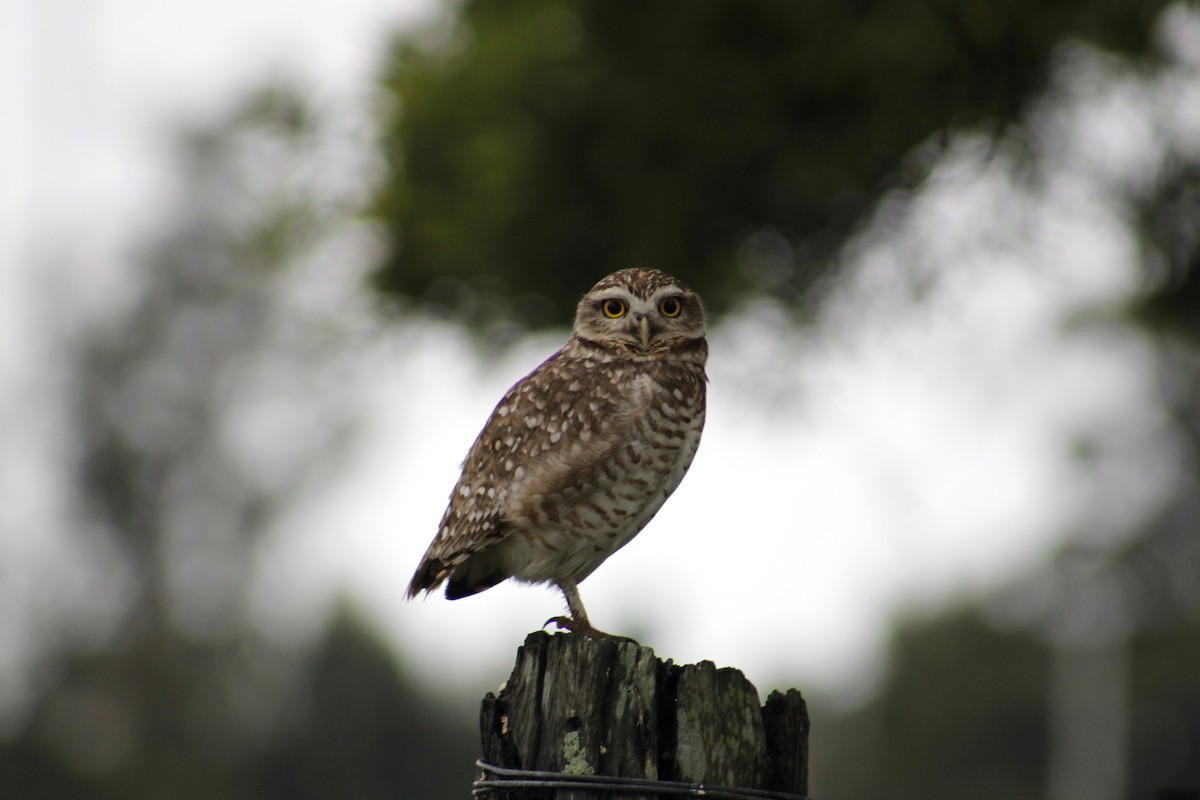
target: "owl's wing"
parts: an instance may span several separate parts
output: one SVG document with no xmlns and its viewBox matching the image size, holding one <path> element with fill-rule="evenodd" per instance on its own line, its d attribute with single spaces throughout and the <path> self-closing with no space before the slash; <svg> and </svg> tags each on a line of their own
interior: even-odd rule
<svg viewBox="0 0 1200 800">
<path fill-rule="evenodd" d="M 593 476 L 622 448 L 637 413 L 637 401 L 618 389 L 623 376 L 615 373 L 598 374 L 597 368 L 583 366 L 582 360 L 563 357 L 561 350 L 510 389 L 497 405 L 468 454 L 439 529 L 408 587 L 408 596 L 435 589 L 469 559 L 491 547 L 538 515 L 553 515 L 561 502 L 587 502 L 594 491 Z M 507 578 L 507 574 L 485 571 L 454 592 L 455 597 L 473 593 Z"/>
<path fill-rule="evenodd" d="M 494 468 L 498 453 L 490 445 L 496 432 L 503 424 L 503 416 L 499 413 L 508 396 L 496 408 L 463 462 L 461 475 L 452 492 L 437 534 L 424 555 L 407 590 L 407 596 L 413 597 L 422 591 L 432 591 L 440 585 L 465 561 L 499 541 L 509 526 L 504 517 L 505 504 L 511 480 L 499 481 Z M 499 576 L 493 583 L 503 579 Z"/>
</svg>

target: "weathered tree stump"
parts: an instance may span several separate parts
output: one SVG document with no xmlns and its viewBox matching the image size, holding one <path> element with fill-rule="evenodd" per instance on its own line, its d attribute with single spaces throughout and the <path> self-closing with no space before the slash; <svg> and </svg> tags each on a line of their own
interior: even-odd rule
<svg viewBox="0 0 1200 800">
<path fill-rule="evenodd" d="M 802 794 L 807 792 L 807 740 L 809 724 L 804 700 L 798 691 L 773 692 L 761 708 L 756 688 L 735 668 L 718 669 L 710 662 L 681 666 L 656 658 L 652 650 L 632 642 L 539 632 L 530 634 L 519 651 L 513 673 L 498 695 L 488 693 L 481 706 L 482 761 L 497 767 L 579 775 L 616 776 Z M 559 790 L 558 797 L 585 800 L 617 797 L 653 798 L 656 793 L 600 793 L 581 789 Z M 494 795 L 505 799 L 555 797 L 553 790 L 507 789 Z"/>
</svg>

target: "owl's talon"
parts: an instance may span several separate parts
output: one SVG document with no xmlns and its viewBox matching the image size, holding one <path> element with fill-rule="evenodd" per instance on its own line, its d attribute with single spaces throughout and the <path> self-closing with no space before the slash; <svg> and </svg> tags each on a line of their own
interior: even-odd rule
<svg viewBox="0 0 1200 800">
<path fill-rule="evenodd" d="M 543 626 L 543 629 L 553 623 L 560 630 L 565 630 L 569 632 L 583 635 L 608 636 L 609 635 L 592 627 L 586 619 L 582 620 L 576 619 L 569 616 L 557 616 L 549 619 Z"/>
<path fill-rule="evenodd" d="M 553 622 L 559 630 L 565 630 L 578 636 L 627 642 L 638 644 L 633 638 L 612 634 L 595 628 L 586 619 L 580 620 L 565 616 L 557 616 L 550 619 L 543 625 L 543 629 Z"/>
</svg>

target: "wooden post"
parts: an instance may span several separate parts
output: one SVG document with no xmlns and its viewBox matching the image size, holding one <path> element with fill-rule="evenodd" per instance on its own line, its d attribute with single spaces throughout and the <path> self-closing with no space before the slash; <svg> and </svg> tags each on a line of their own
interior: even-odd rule
<svg viewBox="0 0 1200 800">
<path fill-rule="evenodd" d="M 808 718 L 805 703 L 798 691 L 773 692 L 762 707 L 755 687 L 735 668 L 718 669 L 710 662 L 681 666 L 656 658 L 652 650 L 634 642 L 538 632 L 529 635 L 518 653 L 513 673 L 498 693 L 485 696 L 481 711 L 482 760 L 496 767 L 585 775 L 602 775 L 806 794 Z M 619 797 L 653 798 L 656 794 L 607 793 L 560 789 L 557 797 L 584 800 Z M 556 797 L 546 790 L 510 790 L 495 795 L 502 798 Z"/>
</svg>

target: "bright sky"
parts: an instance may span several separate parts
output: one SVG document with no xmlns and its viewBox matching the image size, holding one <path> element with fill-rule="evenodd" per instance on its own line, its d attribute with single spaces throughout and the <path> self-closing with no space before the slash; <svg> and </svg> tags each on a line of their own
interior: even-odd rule
<svg viewBox="0 0 1200 800">
<path fill-rule="evenodd" d="M 692 472 L 648 529 L 585 582 L 581 593 L 597 626 L 635 635 L 665 658 L 739 666 L 762 689 L 818 686 L 855 695 L 878 673 L 888 624 L 898 613 L 981 592 L 1041 563 L 1064 536 L 1107 526 L 1116 534 L 1150 506 L 1159 491 L 1163 422 L 1152 414 L 1153 377 L 1141 342 L 1107 328 L 1079 325 L 1067 334 L 1064 319 L 1119 302 L 1137 279 L 1125 227 L 1101 190 L 1154 167 L 1144 162 L 1165 134 L 1146 115 L 1169 113 L 1178 137 L 1200 135 L 1187 103 L 1165 104 L 1139 83 L 1094 58 L 1069 90 L 1045 144 L 1056 162 L 1039 194 L 1018 183 L 1006 158 L 965 138 L 941 164 L 909 216 L 885 238 L 867 235 L 853 250 L 854 279 L 830 302 L 820 335 L 797 336 L 768 303 L 747 308 L 713 331 L 709 423 Z M 320 97 L 354 103 L 390 22 L 427 16 L 433 2 L 221 2 L 102 0 L 6 0 L 0 13 L 0 257 L 17 268 L 0 269 L 0 378 L 34 396 L 54 390 L 27 301 L 52 277 L 69 279 L 85 308 L 99 309 L 122 294 L 121 253 L 144 229 L 170 185 L 165 133 L 177 118 L 200 119 L 273 72 L 308 75 Z M 296 510 L 264 548 L 257 614 L 281 636 L 310 634 L 339 592 L 351 595 L 416 667 L 446 687 L 490 687 L 503 678 L 523 636 L 563 608 L 555 590 L 504 585 L 463 601 L 401 599 L 412 570 L 434 533 L 462 457 L 500 394 L 557 347 L 566 333 L 536 337 L 486 366 L 454 329 L 428 324 L 404 326 L 363 358 L 373 379 L 361 386 L 371 432 L 340 479 Z M 0 400 L 6 439 L 31 456 L 27 468 L 0 467 L 0 491 L 25 499 L 0 511 L 0 546 L 10 559 L 42 551 L 18 537 L 55 516 L 43 478 L 54 470 L 54 428 L 8 395 Z M 104 252 L 112 268 L 65 275 L 31 256 L 69 256 L 82 247 Z M 1194 94 L 1198 47 L 1193 20 L 1176 43 Z M 1101 463 L 1085 475 L 1073 460 L 1072 441 L 1090 437 L 1100 443 Z M 907 303 L 915 279 L 926 281 L 923 301 Z M 0 660 L 0 680 L 16 668 Z"/>
</svg>

